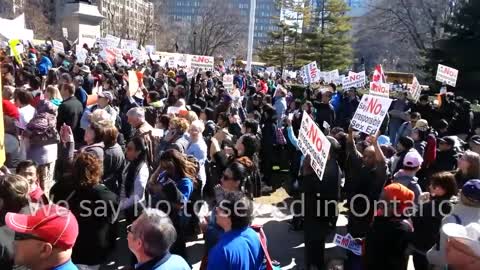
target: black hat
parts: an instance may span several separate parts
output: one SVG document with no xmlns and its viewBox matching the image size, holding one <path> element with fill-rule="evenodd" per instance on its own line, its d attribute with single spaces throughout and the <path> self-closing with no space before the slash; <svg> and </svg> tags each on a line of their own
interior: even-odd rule
<svg viewBox="0 0 480 270">
<path fill-rule="evenodd" d="M 402 136 L 401 138 L 400 136 L 398 143 L 402 145 L 405 149 L 409 149 L 413 148 L 414 144 L 414 140 L 411 138 L 407 136 Z"/>
<path fill-rule="evenodd" d="M 438 140 L 439 144 L 443 144 L 442 143 L 452 146 L 456 145 L 455 144 L 455 140 L 453 138 L 446 136 L 442 138 L 439 138 Z"/>
</svg>

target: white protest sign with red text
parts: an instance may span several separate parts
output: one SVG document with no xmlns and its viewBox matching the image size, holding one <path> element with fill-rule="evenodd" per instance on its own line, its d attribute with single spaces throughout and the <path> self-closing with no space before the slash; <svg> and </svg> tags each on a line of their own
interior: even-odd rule
<svg viewBox="0 0 480 270">
<path fill-rule="evenodd" d="M 453 87 L 455 87 L 458 76 L 458 70 L 450 67 L 439 64 L 438 66 L 436 78 L 437 81 L 444 83 Z"/>
<path fill-rule="evenodd" d="M 204 71 L 213 71 L 214 69 L 214 57 L 209 56 L 189 55 L 187 58 L 187 67 L 189 67 L 193 69 L 200 69 Z"/>
<path fill-rule="evenodd" d="M 418 101 L 419 98 L 421 94 L 421 87 L 420 83 L 419 83 L 417 78 L 414 76 L 412 83 L 409 89 L 409 92 L 410 96 L 415 102 Z"/>
<path fill-rule="evenodd" d="M 311 159 L 311 165 L 313 169 L 316 173 L 320 180 L 322 180 L 331 144 L 327 138 L 313 120 L 307 113 L 304 113 L 302 120 L 298 138 L 298 146 L 301 151 L 304 155 L 309 155 Z"/>
<path fill-rule="evenodd" d="M 388 98 L 389 96 L 390 86 L 388 83 L 372 82 L 370 84 L 370 89 L 369 94 L 386 97 Z"/>
<path fill-rule="evenodd" d="M 317 66 L 316 62 L 311 62 L 311 63 L 306 65 L 302 68 L 303 72 L 303 75 L 304 83 L 308 84 L 318 82 L 320 79 L 320 73 L 318 69 L 317 70 Z"/>
<path fill-rule="evenodd" d="M 233 90 L 233 81 L 234 77 L 233 75 L 229 75 L 225 74 L 223 77 L 223 86 L 224 86 L 226 90 L 231 91 Z"/>
<path fill-rule="evenodd" d="M 388 98 L 364 94 L 362 99 L 356 111 L 354 116 L 351 121 L 352 128 L 370 135 L 374 135 L 380 127 L 388 111 L 392 101 L 393 100 Z"/>
<path fill-rule="evenodd" d="M 366 75 L 365 71 L 360 72 L 358 73 L 352 72 L 350 71 L 348 75 L 342 80 L 343 89 L 348 89 L 354 87 L 355 87 L 359 88 L 364 86 L 365 84 L 366 79 Z"/>
</svg>

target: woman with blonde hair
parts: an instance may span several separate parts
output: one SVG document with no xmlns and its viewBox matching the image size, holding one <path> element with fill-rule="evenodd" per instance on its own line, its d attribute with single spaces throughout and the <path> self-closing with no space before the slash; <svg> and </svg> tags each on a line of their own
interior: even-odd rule
<svg viewBox="0 0 480 270">
<path fill-rule="evenodd" d="M 45 95 L 45 99 L 50 101 L 53 104 L 58 107 L 62 102 L 62 98 L 60 92 L 58 88 L 52 85 L 50 85 L 46 88 Z"/>
<path fill-rule="evenodd" d="M 471 151 L 466 151 L 458 160 L 458 168 L 456 174 L 455 172 L 455 176 L 457 183 L 457 187 L 461 187 L 468 181 L 472 179 L 480 179 L 480 156 L 478 153 Z"/>
</svg>

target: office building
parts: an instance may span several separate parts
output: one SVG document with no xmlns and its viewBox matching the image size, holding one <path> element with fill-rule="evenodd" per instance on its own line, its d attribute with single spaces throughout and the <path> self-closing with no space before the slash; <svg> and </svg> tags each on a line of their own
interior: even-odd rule
<svg viewBox="0 0 480 270">
<path fill-rule="evenodd" d="M 101 24 L 101 32 L 102 36 L 109 34 L 126 39 L 132 39 L 136 40 L 140 39 L 140 36 L 148 32 L 148 36 L 145 40 L 151 40 L 153 35 L 153 31 L 147 31 L 147 28 L 152 28 L 154 21 L 154 4 L 146 0 L 97 0 L 96 4 L 97 4 L 100 12 L 105 18 Z"/>
<path fill-rule="evenodd" d="M 258 48 L 265 42 L 267 41 L 269 37 L 268 33 L 277 30 L 277 24 L 280 19 L 280 10 L 276 5 L 274 0 L 256 0 L 256 10 L 254 38 L 254 47 Z M 162 2 L 161 11 L 167 16 L 169 21 L 176 21 L 191 22 L 200 15 L 203 9 L 209 4 L 210 0 L 166 0 L 168 1 Z M 224 0 L 228 5 L 228 7 L 234 9 L 243 18 L 248 18 L 250 13 L 250 0 Z M 245 31 L 248 32 L 248 20 L 245 20 Z M 235 23 L 234 18 L 232 18 L 232 23 Z"/>
</svg>

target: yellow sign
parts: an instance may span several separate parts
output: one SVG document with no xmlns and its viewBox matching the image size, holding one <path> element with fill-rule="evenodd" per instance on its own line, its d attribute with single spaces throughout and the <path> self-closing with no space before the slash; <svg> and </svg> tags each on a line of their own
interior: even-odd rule
<svg viewBox="0 0 480 270">
<path fill-rule="evenodd" d="M 3 165 L 5 162 L 6 158 L 4 141 L 5 137 L 4 127 L 4 123 L 2 97 L 0 97 L 0 121 L 0 166 L 4 166 Z M 0 89 L 4 89 L 2 87 L 1 74 L 0 72 Z"/>
<path fill-rule="evenodd" d="M 23 63 L 19 53 L 16 46 L 20 44 L 20 40 L 16 39 L 13 39 L 9 41 L 9 45 L 11 52 L 12 52 L 15 59 L 20 66 L 23 67 Z"/>
</svg>

